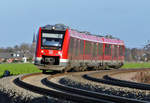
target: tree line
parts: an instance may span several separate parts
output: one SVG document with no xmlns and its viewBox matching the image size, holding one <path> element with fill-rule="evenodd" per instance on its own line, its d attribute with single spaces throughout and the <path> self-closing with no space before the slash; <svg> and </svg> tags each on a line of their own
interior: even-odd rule
<svg viewBox="0 0 150 103">
<path fill-rule="evenodd" d="M 125 61 L 130 61 L 128 62 L 132 61 L 139 62 L 137 61 L 142 61 L 146 62 L 150 61 L 150 42 L 148 43 L 142 48 L 126 48 L 125 51 Z"/>
<path fill-rule="evenodd" d="M 21 45 L 16 45 L 13 47 L 7 47 L 5 48 L 1 47 L 0 49 L 0 53 L 23 53 L 25 56 L 33 58 L 35 51 L 35 44 L 22 43 Z"/>
</svg>

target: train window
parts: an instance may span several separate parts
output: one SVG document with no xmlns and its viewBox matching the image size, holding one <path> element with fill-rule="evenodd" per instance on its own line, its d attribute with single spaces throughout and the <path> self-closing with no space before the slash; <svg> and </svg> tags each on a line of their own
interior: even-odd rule
<svg viewBox="0 0 150 103">
<path fill-rule="evenodd" d="M 80 54 L 83 54 L 84 42 L 83 40 L 80 40 Z"/>
<path fill-rule="evenodd" d="M 74 47 L 73 52 L 75 56 L 76 54 L 76 49 L 77 41 L 78 40 L 74 39 Z"/>
<path fill-rule="evenodd" d="M 111 56 L 111 44 L 109 44 L 108 50 L 109 48 L 108 53 L 109 51 L 108 55 Z"/>
<path fill-rule="evenodd" d="M 119 46 L 119 56 L 123 56 L 123 46 Z"/>
<path fill-rule="evenodd" d="M 95 58 L 98 54 L 97 50 L 98 48 L 98 46 L 96 42 L 95 44 L 95 50 L 96 48 L 95 53 Z"/>
<path fill-rule="evenodd" d="M 88 46 L 87 45 L 88 41 L 85 41 L 85 54 L 88 54 Z"/>
<path fill-rule="evenodd" d="M 79 41 L 80 40 L 76 39 L 75 50 L 75 56 L 78 56 L 79 52 L 78 45 L 79 47 Z"/>
<path fill-rule="evenodd" d="M 108 44 L 105 44 L 105 55 L 108 55 Z"/>
<path fill-rule="evenodd" d="M 96 58 L 97 52 L 97 44 L 95 43 L 93 43 L 93 54 L 92 52 L 94 58 L 95 56 Z"/>
<path fill-rule="evenodd" d="M 107 44 L 105 44 L 105 55 L 107 55 Z"/>
<path fill-rule="evenodd" d="M 72 54 L 73 52 L 74 42 L 74 38 L 72 36 L 70 39 L 69 52 L 70 53 Z"/>
<path fill-rule="evenodd" d="M 101 57 L 103 54 L 103 44 L 101 43 L 99 44 L 98 45 L 98 52 Z"/>
<path fill-rule="evenodd" d="M 87 46 L 87 41 L 85 41 L 85 54 L 87 54 L 87 49 L 88 51 Z"/>
<path fill-rule="evenodd" d="M 114 47 L 114 57 L 117 57 L 118 52 L 117 48 L 118 48 L 116 44 Z"/>
<path fill-rule="evenodd" d="M 85 54 L 90 54 L 91 52 L 91 48 L 92 46 L 90 41 L 86 41 L 85 46 Z"/>
<path fill-rule="evenodd" d="M 64 32 L 58 31 L 52 31 L 46 30 L 42 30 L 41 33 L 41 48 L 44 49 L 60 50 L 62 49 L 62 47 L 64 39 L 65 32 L 63 31 Z"/>
<path fill-rule="evenodd" d="M 105 55 L 111 56 L 111 45 L 110 44 L 106 44 L 105 47 Z"/>
<path fill-rule="evenodd" d="M 92 42 L 89 42 L 88 50 L 88 54 L 91 54 Z"/>
</svg>

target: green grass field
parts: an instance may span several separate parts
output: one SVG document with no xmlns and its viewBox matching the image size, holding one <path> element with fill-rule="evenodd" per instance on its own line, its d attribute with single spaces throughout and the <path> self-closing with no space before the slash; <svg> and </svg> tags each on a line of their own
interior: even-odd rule
<svg viewBox="0 0 150 103">
<path fill-rule="evenodd" d="M 35 66 L 33 65 L 35 64 L 31 64 L 29 63 L 27 64 L 0 64 L 0 78 L 2 76 L 5 70 L 9 70 L 11 74 L 11 75 L 15 75 L 27 73 L 41 72 L 41 70 L 40 70 Z M 121 67 L 126 69 L 127 68 L 150 68 L 150 62 L 144 63 L 127 63 L 129 62 L 125 63 L 123 67 Z"/>
<path fill-rule="evenodd" d="M 38 69 L 36 68 L 38 67 L 34 66 L 34 64 L 27 63 L 29 64 L 0 64 L 0 78 L 2 76 L 5 70 L 9 70 L 11 74 L 11 75 L 15 75 L 27 73 L 42 72 Z"/>
<path fill-rule="evenodd" d="M 150 62 L 140 63 L 130 62 L 132 63 L 128 62 L 125 62 L 123 66 L 121 67 L 126 69 L 127 68 L 150 68 Z"/>
</svg>

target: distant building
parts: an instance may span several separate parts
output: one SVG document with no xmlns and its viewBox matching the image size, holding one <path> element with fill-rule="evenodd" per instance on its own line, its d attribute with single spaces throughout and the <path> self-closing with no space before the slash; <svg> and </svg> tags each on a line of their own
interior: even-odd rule
<svg viewBox="0 0 150 103">
<path fill-rule="evenodd" d="M 0 53 L 0 63 L 5 62 L 9 63 L 16 62 L 20 62 L 18 61 L 22 62 L 20 61 L 27 62 L 27 58 L 26 60 L 22 58 L 25 58 L 23 53 Z M 24 60 L 26 61 L 23 61 Z"/>
<path fill-rule="evenodd" d="M 27 57 L 23 57 L 22 60 L 24 63 L 27 63 Z"/>
</svg>

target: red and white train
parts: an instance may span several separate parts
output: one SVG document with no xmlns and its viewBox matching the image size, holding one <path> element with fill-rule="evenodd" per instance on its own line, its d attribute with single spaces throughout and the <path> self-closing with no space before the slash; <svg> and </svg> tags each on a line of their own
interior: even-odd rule
<svg viewBox="0 0 150 103">
<path fill-rule="evenodd" d="M 103 68 L 104 69 L 108 67 L 114 68 L 118 68 L 122 66 L 124 62 L 125 47 L 123 41 L 118 39 L 113 39 L 91 35 L 67 28 L 48 25 L 47 26 L 41 27 L 39 29 L 37 38 L 37 42 L 35 58 L 35 65 L 38 65 L 40 69 L 44 72 L 47 70 L 65 71 L 74 70 L 81 71 L 89 69 L 99 69 Z"/>
</svg>

